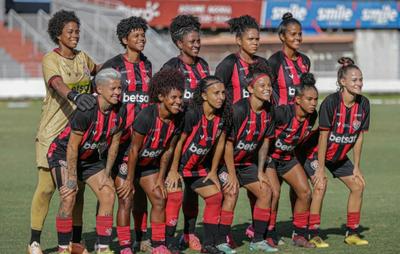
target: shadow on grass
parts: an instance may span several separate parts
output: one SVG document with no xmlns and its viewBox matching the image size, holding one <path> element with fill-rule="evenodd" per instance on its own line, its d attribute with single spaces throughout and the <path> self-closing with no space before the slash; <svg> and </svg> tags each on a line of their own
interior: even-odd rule
<svg viewBox="0 0 400 254">
<path fill-rule="evenodd" d="M 245 232 L 250 223 L 242 223 L 240 224 L 236 224 L 232 226 L 231 230 L 234 240 L 238 247 L 243 245 L 250 241 Z M 292 221 L 278 221 L 276 227 L 278 231 L 278 235 L 281 237 L 291 238 L 293 230 L 292 225 Z M 329 235 L 340 235 L 344 237 L 346 230 L 346 226 L 344 223 L 341 227 L 333 228 L 320 229 L 320 236 L 324 239 L 329 239 Z M 94 228 L 93 231 L 84 233 L 82 237 L 89 252 L 93 252 L 97 236 Z M 110 246 L 111 250 L 119 250 L 119 246 L 118 241 L 116 235 L 116 229 L 114 226 L 112 237 L 113 240 Z M 204 233 L 202 223 L 198 223 L 196 229 L 196 234 L 201 238 L 199 239 L 204 239 Z M 52 248 L 48 248 L 43 251 L 44 254 L 56 253 L 58 249 L 56 246 Z M 359 226 L 358 232 L 361 234 L 366 231 L 370 231 L 370 227 Z M 183 230 L 176 230 L 176 237 L 175 242 L 178 243 L 180 237 L 183 233 Z M 131 231 L 132 239 L 132 243 L 136 237 L 134 231 Z M 145 239 L 148 239 L 151 233 L 151 230 L 149 230 Z"/>
</svg>

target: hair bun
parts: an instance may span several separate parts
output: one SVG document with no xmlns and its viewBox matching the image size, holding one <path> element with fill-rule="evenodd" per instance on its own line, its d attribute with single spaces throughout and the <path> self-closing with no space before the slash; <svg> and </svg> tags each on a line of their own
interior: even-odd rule
<svg viewBox="0 0 400 254">
<path fill-rule="evenodd" d="M 338 63 L 344 67 L 351 65 L 354 65 L 354 61 L 351 58 L 347 57 L 341 57 L 338 61 Z"/>
<path fill-rule="evenodd" d="M 311 73 L 303 73 L 300 78 L 301 82 L 302 85 L 315 86 L 316 81 L 314 75 Z"/>
<path fill-rule="evenodd" d="M 293 17 L 292 13 L 288 12 L 287 11 L 284 15 L 283 13 L 282 19 L 283 21 L 286 20 L 293 18 Z"/>
</svg>

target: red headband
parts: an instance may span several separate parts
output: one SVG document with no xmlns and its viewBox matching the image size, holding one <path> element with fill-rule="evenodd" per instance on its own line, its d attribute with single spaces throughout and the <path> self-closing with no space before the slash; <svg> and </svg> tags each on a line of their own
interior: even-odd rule
<svg viewBox="0 0 400 254">
<path fill-rule="evenodd" d="M 255 82 L 261 78 L 265 77 L 269 77 L 269 75 L 265 74 L 261 74 L 259 75 L 250 82 L 249 86 L 255 85 L 254 84 Z"/>
</svg>

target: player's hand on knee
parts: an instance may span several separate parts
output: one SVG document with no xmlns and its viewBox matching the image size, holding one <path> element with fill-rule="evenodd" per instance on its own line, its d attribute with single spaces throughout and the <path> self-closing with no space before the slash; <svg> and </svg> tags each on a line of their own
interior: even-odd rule
<svg viewBox="0 0 400 254">
<path fill-rule="evenodd" d="M 133 181 L 129 180 L 126 180 L 122 181 L 121 185 L 117 186 L 116 189 L 117 194 L 120 199 L 125 199 L 129 197 L 134 190 Z"/>
</svg>

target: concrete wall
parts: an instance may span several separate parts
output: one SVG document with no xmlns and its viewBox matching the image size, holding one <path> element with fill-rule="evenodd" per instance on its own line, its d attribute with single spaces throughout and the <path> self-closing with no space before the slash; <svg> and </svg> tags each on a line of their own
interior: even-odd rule
<svg viewBox="0 0 400 254">
<path fill-rule="evenodd" d="M 356 62 L 362 70 L 365 78 L 376 79 L 400 79 L 400 38 L 398 30 L 357 30 L 355 32 L 356 36 L 354 44 L 354 49 L 356 58 Z"/>
</svg>

